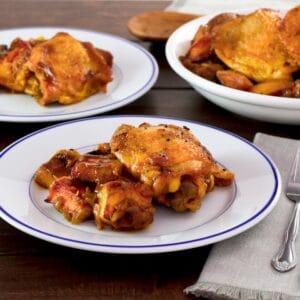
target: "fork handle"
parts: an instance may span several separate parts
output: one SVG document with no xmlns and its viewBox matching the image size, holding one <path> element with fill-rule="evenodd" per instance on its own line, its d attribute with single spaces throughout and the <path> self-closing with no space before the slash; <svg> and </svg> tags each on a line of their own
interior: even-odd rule
<svg viewBox="0 0 300 300">
<path fill-rule="evenodd" d="M 288 226 L 284 237 L 284 241 L 276 256 L 272 259 L 271 264 L 277 271 L 284 272 L 288 271 L 295 267 L 297 263 L 297 259 L 295 249 L 295 242 L 297 235 L 299 227 L 300 206 L 300 202 L 297 202 L 294 208 L 292 217 L 290 222 Z"/>
</svg>

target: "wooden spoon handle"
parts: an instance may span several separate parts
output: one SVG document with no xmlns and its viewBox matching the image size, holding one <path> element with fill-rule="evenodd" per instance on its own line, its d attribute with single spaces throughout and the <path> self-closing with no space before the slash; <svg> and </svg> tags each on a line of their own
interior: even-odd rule
<svg viewBox="0 0 300 300">
<path fill-rule="evenodd" d="M 154 11 L 152 12 L 145 12 L 138 15 L 134 16 L 129 20 L 127 25 L 130 32 L 132 34 L 136 37 L 143 40 L 154 41 L 163 41 L 167 40 L 172 33 L 180 26 L 183 24 L 200 16 L 201 15 L 188 14 L 184 13 L 161 11 Z"/>
</svg>

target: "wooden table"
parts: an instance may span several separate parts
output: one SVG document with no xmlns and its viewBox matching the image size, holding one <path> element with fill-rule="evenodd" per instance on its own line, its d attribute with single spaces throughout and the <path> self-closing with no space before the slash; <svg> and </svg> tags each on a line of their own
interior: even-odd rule
<svg viewBox="0 0 300 300">
<path fill-rule="evenodd" d="M 118 255 L 87 252 L 51 244 L 25 234 L 0 220 L 0 299 L 174 299 L 188 299 L 193 297 L 184 295 L 182 290 L 196 280 L 210 250 L 209 246 L 175 253 L 148 255 Z M 133 1 L 56 0 L 50 1 L 26 0 L 1 1 L 0 16 L 0 29 L 15 27 L 47 25 L 52 26 L 64 26 L 82 28 L 115 34 L 139 43 L 153 54 L 157 60 L 160 68 L 160 75 L 154 87 L 146 94 L 131 104 L 106 114 L 134 114 L 157 115 L 184 118 L 214 125 L 233 132 L 251 140 L 258 131 L 280 136 L 300 139 L 300 130 L 297 126 L 278 125 L 250 120 L 225 111 L 204 99 L 174 73 L 167 64 L 164 53 L 164 44 L 154 44 L 138 41 L 127 32 L 126 22 L 132 16 L 143 11 L 160 10 L 167 6 L 169 2 Z M 50 123 L 23 124 L 1 122 L 0 127 L 0 150 L 17 139 L 31 132 L 50 125 Z"/>
</svg>

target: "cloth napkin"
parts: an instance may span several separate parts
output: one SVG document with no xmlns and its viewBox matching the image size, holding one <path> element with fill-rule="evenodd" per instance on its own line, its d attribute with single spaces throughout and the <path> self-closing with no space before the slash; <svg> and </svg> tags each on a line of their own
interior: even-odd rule
<svg viewBox="0 0 300 300">
<path fill-rule="evenodd" d="M 294 207 L 294 203 L 286 198 L 283 190 L 277 205 L 267 217 L 257 225 L 245 232 L 235 237 L 214 245 L 197 282 L 193 285 L 188 287 L 184 290 L 185 293 L 205 297 L 216 300 L 218 299 L 269 300 L 289 300 L 300 299 L 300 263 L 292 270 L 285 273 L 281 273 L 274 270 L 270 263 L 271 259 L 277 252 L 283 240 L 284 234 L 289 222 Z M 281 175 L 283 188 L 286 186 L 290 170 L 296 151 L 297 146 L 300 146 L 300 141 L 266 135 L 267 134 L 257 133 L 253 142 L 264 151 L 274 162 L 277 166 Z M 296 243 L 296 252 L 300 260 L 300 243 Z"/>
<path fill-rule="evenodd" d="M 282 7 L 283 4 L 292 7 L 298 4 L 300 4 L 300 0 L 253 0 L 225 0 L 227 1 L 221 0 L 198 1 L 196 0 L 178 0 L 173 2 L 165 9 L 168 11 L 175 11 L 187 13 L 198 14 L 208 14 L 220 12 L 229 12 L 233 10 L 240 9 L 244 9 L 267 8 L 278 9 Z"/>
</svg>

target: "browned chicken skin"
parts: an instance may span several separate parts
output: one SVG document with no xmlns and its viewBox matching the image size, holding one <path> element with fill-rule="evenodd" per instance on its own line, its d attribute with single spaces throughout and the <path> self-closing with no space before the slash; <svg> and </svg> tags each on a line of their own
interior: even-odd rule
<svg viewBox="0 0 300 300">
<path fill-rule="evenodd" d="M 122 165 L 114 156 L 110 155 L 97 155 L 85 154 L 80 157 L 72 168 L 71 173 L 71 178 L 78 179 L 84 182 L 88 182 L 96 184 L 96 185 L 105 183 L 120 178 L 122 171 Z"/>
<path fill-rule="evenodd" d="M 96 49 L 91 43 L 79 41 L 67 33 L 61 32 L 48 40 L 41 38 L 35 40 L 25 41 L 17 38 L 11 45 L 7 52 L 2 45 L 0 53 L 0 85 L 13 91 L 26 93 L 33 96 L 40 105 L 47 105 L 56 102 L 63 104 L 70 104 L 78 102 L 98 92 L 106 92 L 108 83 L 112 81 L 112 69 L 113 57 L 109 52 L 101 49 Z"/>
<path fill-rule="evenodd" d="M 292 58 L 296 61 L 299 66 L 300 64 L 300 6 L 296 6 L 296 7 L 288 11 L 283 20 L 280 26 L 280 36 L 281 40 L 287 49 Z"/>
<path fill-rule="evenodd" d="M 113 228 L 119 230 L 138 230 L 146 227 L 153 222 L 153 215 L 155 210 L 152 204 L 152 198 L 153 194 L 150 188 L 146 184 L 121 179 L 108 182 L 102 185 L 98 189 L 98 201 L 94 208 L 94 213 L 97 226 L 102 229 L 105 223 Z"/>
<path fill-rule="evenodd" d="M 58 102 L 62 104 L 69 104 L 78 102 L 98 92 L 105 92 L 107 84 L 112 80 L 111 62 L 112 62 L 111 56 L 107 62 L 108 55 L 104 56 L 101 52 L 96 49 L 89 43 L 83 43 L 77 40 L 66 33 L 58 33 L 53 38 L 42 43 L 34 47 L 26 65 L 29 70 L 34 74 L 34 80 L 37 82 L 26 88 L 26 92 L 33 95 L 41 105 L 46 105 L 53 102 Z"/>
<path fill-rule="evenodd" d="M 122 125 L 116 130 L 111 140 L 111 150 L 116 156 L 127 168 L 133 176 L 151 187 L 158 202 L 167 206 L 171 206 L 178 211 L 182 211 L 189 210 L 194 211 L 199 208 L 202 198 L 212 187 L 211 183 L 213 179 L 212 169 L 217 165 L 211 155 L 191 133 L 188 128 L 183 128 L 172 125 L 163 125 L 152 126 L 148 124 L 143 124 L 138 127 L 134 127 L 129 125 Z M 233 173 L 229 174 L 232 182 L 233 178 Z"/>
<path fill-rule="evenodd" d="M 64 217 L 72 223 L 77 224 L 82 222 L 87 219 L 91 218 L 93 216 L 92 207 L 91 203 L 95 203 L 95 194 L 86 186 L 74 181 L 68 176 L 63 176 L 56 180 L 52 183 L 49 190 L 49 194 L 46 201 L 52 203 L 55 208 L 60 212 L 63 213 Z"/>
<path fill-rule="evenodd" d="M 69 150 L 60 150 L 55 153 L 48 161 L 40 166 L 35 175 L 35 181 L 41 186 L 48 189 L 55 179 L 65 176 L 69 176 L 72 168 L 76 161 L 79 159 L 80 155 L 76 150 L 71 149 Z"/>
</svg>

